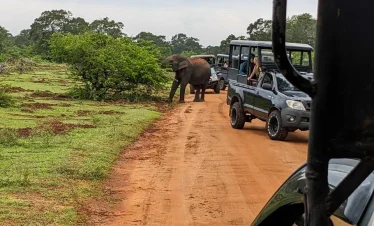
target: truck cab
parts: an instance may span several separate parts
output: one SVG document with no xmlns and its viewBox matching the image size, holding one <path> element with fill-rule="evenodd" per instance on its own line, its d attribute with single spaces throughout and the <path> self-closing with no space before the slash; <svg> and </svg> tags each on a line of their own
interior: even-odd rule
<svg viewBox="0 0 374 226">
<path fill-rule="evenodd" d="M 216 68 L 217 74 L 219 81 L 219 85 L 221 90 L 225 90 L 228 84 L 229 84 L 228 75 L 228 67 L 225 67 L 225 62 L 228 66 L 229 56 L 228 54 L 217 54 L 217 59 Z"/>
<path fill-rule="evenodd" d="M 274 61 L 274 56 L 272 52 L 272 42 L 261 41 L 233 40 L 230 44 L 230 48 L 228 74 L 229 86 L 227 97 L 227 104 L 230 105 L 230 120 L 231 126 L 235 129 L 242 129 L 246 123 L 256 119 L 266 122 L 266 127 L 269 137 L 274 140 L 285 140 L 289 132 L 300 130 L 304 131 L 309 129 L 311 101 L 310 97 L 292 85 L 279 71 Z M 311 59 L 313 48 L 307 44 L 290 43 L 286 43 L 286 48 L 289 60 L 298 71 L 307 78 L 312 79 L 313 77 L 312 59 Z M 251 65 L 250 56 L 254 56 L 258 57 L 262 72 L 259 78 L 255 80 L 248 81 L 248 78 L 251 73 Z"/>
<path fill-rule="evenodd" d="M 189 58 L 200 58 L 205 60 L 212 66 L 210 67 L 214 67 L 216 64 L 216 56 L 214 55 L 193 55 Z"/>
</svg>

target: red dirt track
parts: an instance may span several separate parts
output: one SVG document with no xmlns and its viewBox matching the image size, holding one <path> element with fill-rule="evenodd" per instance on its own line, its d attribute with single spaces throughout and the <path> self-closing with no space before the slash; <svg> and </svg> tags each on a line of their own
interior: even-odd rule
<svg viewBox="0 0 374 226">
<path fill-rule="evenodd" d="M 226 90 L 217 95 L 209 91 L 205 102 L 199 103 L 192 102 L 193 96 L 187 96 L 186 103 L 179 105 L 160 120 L 133 145 L 122 153 L 114 169 L 109 178 L 105 183 L 106 197 L 102 200 L 91 200 L 85 208 L 90 216 L 89 225 L 222 225 L 249 225 L 271 196 L 290 174 L 300 166 L 306 159 L 308 132 L 292 132 L 284 143 L 270 140 L 265 130 L 265 123 L 257 120 L 247 124 L 243 130 L 236 130 L 231 128 L 228 114 L 229 108 L 226 104 Z"/>
</svg>

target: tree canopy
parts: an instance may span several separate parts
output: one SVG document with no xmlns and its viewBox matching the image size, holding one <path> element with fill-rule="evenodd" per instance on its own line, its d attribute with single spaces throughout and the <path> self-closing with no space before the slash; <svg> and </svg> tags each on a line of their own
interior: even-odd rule
<svg viewBox="0 0 374 226">
<path fill-rule="evenodd" d="M 13 55 L 28 53 L 25 55 L 38 55 L 47 60 L 51 60 L 50 47 L 50 39 L 53 34 L 65 34 L 80 35 L 89 32 L 107 35 L 116 38 L 128 37 L 124 32 L 126 26 L 121 22 L 117 22 L 106 17 L 102 19 L 96 19 L 90 23 L 83 18 L 79 17 L 74 17 L 71 11 L 62 10 L 55 10 L 45 11 L 31 24 L 30 28 L 22 30 L 18 35 L 13 36 L 4 28 L 0 26 L 0 54 L 10 54 L 11 51 Z M 247 26 L 246 36 L 238 36 L 231 34 L 221 41 L 219 45 L 209 45 L 204 48 L 200 43 L 198 38 L 189 36 L 185 33 L 178 33 L 172 36 L 169 40 L 166 36 L 145 31 L 141 32 L 132 38 L 133 41 L 157 55 L 156 58 L 160 60 L 172 54 L 181 54 L 185 55 L 198 54 L 209 54 L 228 53 L 229 49 L 229 43 L 233 40 L 259 40 L 270 41 L 272 21 L 263 18 L 259 18 Z M 309 14 L 305 13 L 299 15 L 295 15 L 287 19 L 287 31 L 286 38 L 287 42 L 306 43 L 314 47 L 315 41 L 316 19 Z"/>
</svg>

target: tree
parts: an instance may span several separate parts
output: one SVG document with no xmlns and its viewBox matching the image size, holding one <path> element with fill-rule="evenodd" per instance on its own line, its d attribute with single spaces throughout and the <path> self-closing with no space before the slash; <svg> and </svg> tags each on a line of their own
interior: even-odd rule
<svg viewBox="0 0 374 226">
<path fill-rule="evenodd" d="M 33 42 L 30 37 L 30 29 L 24 29 L 26 30 L 22 30 L 16 37 L 15 35 L 15 43 L 18 47 L 22 47 L 29 46 L 33 44 Z"/>
<path fill-rule="evenodd" d="M 306 13 L 302 14 L 293 16 L 287 20 L 287 27 L 286 39 L 288 42 L 305 43 L 310 45 L 313 47 L 315 46 L 316 34 L 316 26 L 317 22 L 309 13 Z"/>
<path fill-rule="evenodd" d="M 140 32 L 139 34 L 134 37 L 134 40 L 139 43 L 143 42 L 144 41 L 150 42 L 154 44 L 154 46 L 158 48 L 160 52 L 160 58 L 164 58 L 170 55 L 171 55 L 172 52 L 170 44 L 166 41 L 166 37 L 162 35 L 155 35 L 149 32 Z"/>
<path fill-rule="evenodd" d="M 287 19 L 286 30 L 286 38 L 287 42 L 304 43 L 311 45 L 313 47 L 315 46 L 316 32 L 316 26 L 317 22 L 315 18 L 313 18 L 311 14 L 306 13 L 298 15 L 295 15 Z M 255 22 L 250 24 L 247 29 L 248 36 L 252 40 L 272 41 L 271 33 L 272 25 L 272 20 L 265 20 L 262 18 L 258 18 Z"/>
<path fill-rule="evenodd" d="M 262 18 L 260 18 L 255 21 L 255 22 L 250 24 L 247 29 L 247 34 L 249 35 L 249 39 L 259 41 L 259 40 L 264 41 L 271 41 L 272 39 L 271 33 L 272 27 L 272 21 L 270 20 L 265 20 Z"/>
<path fill-rule="evenodd" d="M 171 40 L 172 52 L 178 54 L 182 53 L 184 51 L 190 51 L 194 52 L 199 53 L 202 51 L 202 47 L 199 43 L 199 39 L 193 37 L 189 37 L 185 34 L 181 33 L 174 35 Z"/>
<path fill-rule="evenodd" d="M 207 46 L 205 49 L 204 47 L 203 54 L 211 54 L 216 55 L 220 53 L 221 53 L 221 49 L 220 46 L 212 46 L 211 45 Z"/>
<path fill-rule="evenodd" d="M 85 84 L 86 97 L 93 99 L 104 99 L 127 93 L 139 92 L 139 89 L 143 87 L 143 93 L 148 94 L 149 90 L 162 88 L 167 79 L 163 69 L 161 69 L 158 59 L 146 48 L 140 46 L 129 38 L 114 38 L 108 35 L 88 32 L 84 34 L 78 35 L 66 34 L 66 35 L 55 33 L 51 39 L 51 53 L 54 60 L 58 62 L 64 62 L 69 64 L 74 75 Z"/>
<path fill-rule="evenodd" d="M 48 50 L 48 43 L 50 36 L 54 33 L 65 33 L 69 22 L 72 16 L 71 12 L 63 10 L 53 10 L 51 11 L 46 11 L 42 12 L 41 16 L 35 19 L 34 23 L 31 25 L 30 36 L 31 40 L 36 44 L 34 49 L 36 53 L 40 54 L 46 57 Z"/>
<path fill-rule="evenodd" d="M 83 18 L 78 17 L 76 18 L 71 18 L 68 22 L 64 30 L 64 33 L 81 34 L 85 33 L 85 32 L 89 31 L 89 23 L 84 20 Z"/>
<path fill-rule="evenodd" d="M 92 31 L 96 33 L 105 34 L 109 35 L 115 38 L 118 38 L 126 36 L 125 35 L 122 31 L 122 30 L 124 27 L 123 23 L 114 21 L 115 20 L 109 20 L 109 18 L 107 16 L 106 18 L 98 20 L 93 21 L 89 26 Z"/>
<path fill-rule="evenodd" d="M 12 36 L 9 32 L 9 31 L 5 29 L 6 28 L 0 26 L 0 53 L 4 53 L 6 48 L 10 45 L 11 45 L 12 40 Z"/>
<path fill-rule="evenodd" d="M 188 57 L 188 58 L 192 56 L 193 55 L 198 55 L 198 53 L 191 51 L 182 51 L 184 52 L 180 53 L 181 56 Z"/>
<path fill-rule="evenodd" d="M 221 52 L 225 53 L 229 53 L 229 49 L 230 43 L 232 40 L 246 40 L 248 39 L 244 36 L 240 36 L 236 37 L 235 35 L 231 34 L 226 38 L 226 39 L 221 41 L 221 43 L 220 48 Z"/>
</svg>

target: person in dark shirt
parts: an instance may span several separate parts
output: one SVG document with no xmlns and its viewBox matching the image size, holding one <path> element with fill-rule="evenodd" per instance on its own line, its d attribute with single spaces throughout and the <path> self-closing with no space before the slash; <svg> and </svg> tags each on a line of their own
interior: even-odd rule
<svg viewBox="0 0 374 226">
<path fill-rule="evenodd" d="M 240 68 L 239 73 L 245 75 L 249 74 L 248 73 L 247 69 L 248 67 L 248 61 L 244 61 L 240 66 Z"/>
</svg>

